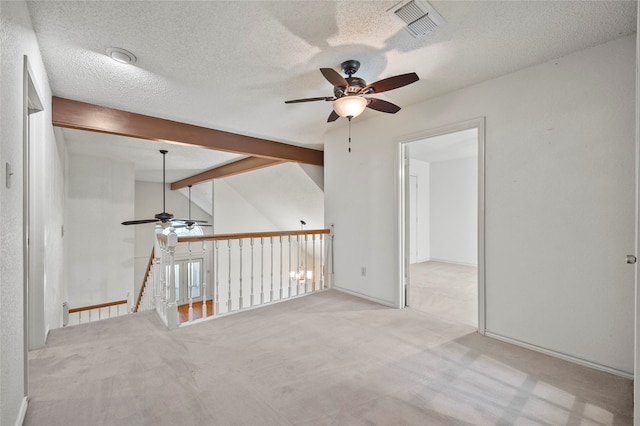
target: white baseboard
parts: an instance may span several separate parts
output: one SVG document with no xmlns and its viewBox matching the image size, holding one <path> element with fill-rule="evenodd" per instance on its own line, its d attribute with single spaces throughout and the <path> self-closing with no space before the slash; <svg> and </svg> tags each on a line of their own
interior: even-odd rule
<svg viewBox="0 0 640 426">
<path fill-rule="evenodd" d="M 631 373 L 579 358 L 574 356 L 551 350 L 524 342 L 497 334 L 487 331 L 486 330 L 485 336 L 541 353 L 557 358 L 594 369 L 606 372 L 615 375 L 629 379 L 634 379 L 633 373 Z"/>
<path fill-rule="evenodd" d="M 22 426 L 25 418 L 28 406 L 28 398 L 25 396 L 22 401 L 21 405 L 20 410 L 16 419 L 15 426 Z"/>
<path fill-rule="evenodd" d="M 364 294 L 337 286 L 334 284 L 331 288 L 341 292 L 355 296 L 364 299 L 386 306 L 394 308 L 397 308 L 396 304 L 387 300 L 377 298 Z"/>
<path fill-rule="evenodd" d="M 432 261 L 446 263 L 450 264 L 467 266 L 478 267 L 477 263 L 471 263 L 461 262 L 449 260 L 433 258 L 429 258 L 428 261 Z"/>
</svg>

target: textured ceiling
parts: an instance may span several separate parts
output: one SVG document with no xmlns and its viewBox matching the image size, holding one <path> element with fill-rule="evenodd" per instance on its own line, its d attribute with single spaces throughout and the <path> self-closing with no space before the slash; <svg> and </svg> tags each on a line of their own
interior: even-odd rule
<svg viewBox="0 0 640 426">
<path fill-rule="evenodd" d="M 346 126 L 346 120 L 326 123 L 332 104 L 325 102 L 284 105 L 286 99 L 332 95 L 332 87 L 317 70 L 321 67 L 335 67 L 347 59 L 359 59 L 363 65 L 357 75 L 369 82 L 401 73 L 417 72 L 420 82 L 376 96 L 405 106 L 635 32 L 636 1 L 434 1 L 430 3 L 447 22 L 433 34 L 416 41 L 386 11 L 397 1 L 187 1 L 33 1 L 28 5 L 54 95 L 63 97 L 277 141 L 322 149 L 324 132 L 337 126 Z M 138 56 L 135 65 L 118 64 L 104 55 L 107 47 L 121 47 Z M 376 119 L 381 112 L 367 110 L 358 120 Z M 229 161 L 225 156 L 211 161 Z M 95 139 L 93 135 L 74 138 Z"/>
</svg>

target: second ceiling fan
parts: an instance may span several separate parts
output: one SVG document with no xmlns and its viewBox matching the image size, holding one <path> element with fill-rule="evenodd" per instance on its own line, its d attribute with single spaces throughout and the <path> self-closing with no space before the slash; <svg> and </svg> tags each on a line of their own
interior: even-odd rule
<svg viewBox="0 0 640 426">
<path fill-rule="evenodd" d="M 411 84 L 419 80 L 417 73 L 410 73 L 398 75 L 367 84 L 365 80 L 352 76 L 359 70 L 360 62 L 356 60 L 348 60 L 341 64 L 342 71 L 348 76 L 345 78 L 332 68 L 320 68 L 321 73 L 334 87 L 334 97 L 319 97 L 298 99 L 285 101 L 286 104 L 319 101 L 332 101 L 334 108 L 327 121 L 332 122 L 336 120 L 341 116 L 350 119 L 358 115 L 367 107 L 382 112 L 394 114 L 399 111 L 400 107 L 388 101 L 364 96 L 387 91 Z"/>
<path fill-rule="evenodd" d="M 153 219 L 147 219 L 133 220 L 122 222 L 122 225 L 135 225 L 149 223 L 166 223 L 171 222 L 173 227 L 174 222 L 178 226 L 192 226 L 196 223 L 207 223 L 207 221 L 201 220 L 191 219 L 190 214 L 191 207 L 190 202 L 190 191 L 189 194 L 189 219 L 174 218 L 173 214 L 166 212 L 166 178 L 165 180 L 166 172 L 165 159 L 168 152 L 167 150 L 159 150 L 163 157 L 163 179 L 162 183 L 163 187 L 163 212 L 155 214 Z"/>
</svg>

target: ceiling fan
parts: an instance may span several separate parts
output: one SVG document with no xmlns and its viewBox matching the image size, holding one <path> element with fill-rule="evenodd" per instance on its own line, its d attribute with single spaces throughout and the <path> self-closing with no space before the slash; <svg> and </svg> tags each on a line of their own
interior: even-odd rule
<svg viewBox="0 0 640 426">
<path fill-rule="evenodd" d="M 366 107 L 382 112 L 394 114 L 399 111 L 400 107 L 390 102 L 381 99 L 364 97 L 371 94 L 383 92 L 399 88 L 418 81 L 419 77 L 414 73 L 402 74 L 387 78 L 368 84 L 363 79 L 352 76 L 359 70 L 360 62 L 356 60 L 348 60 L 341 64 L 342 71 L 346 74 L 346 78 L 341 76 L 338 72 L 331 68 L 320 68 L 321 73 L 334 87 L 334 97 L 320 97 L 308 98 L 285 101 L 286 104 L 319 101 L 332 101 L 334 109 L 329 116 L 327 122 L 332 122 L 343 116 L 350 120 L 363 112 Z"/>
<path fill-rule="evenodd" d="M 203 224 L 208 222 L 207 221 L 195 220 L 191 219 L 191 191 L 192 185 L 188 185 L 188 197 L 189 203 L 188 207 L 189 215 L 188 213 L 189 219 L 173 219 L 174 222 L 178 221 L 183 223 L 178 223 L 173 225 L 174 228 L 187 228 L 188 230 L 192 230 L 196 224 L 201 227 L 210 227 L 213 225 L 207 224 Z"/>
<path fill-rule="evenodd" d="M 155 215 L 153 219 L 148 219 L 134 220 L 122 222 L 122 225 L 135 225 L 140 224 L 162 222 L 160 223 L 174 222 L 183 223 L 185 224 L 189 222 L 194 223 L 207 223 L 207 221 L 200 220 L 186 219 L 182 219 L 174 218 L 172 213 L 166 213 L 166 197 L 165 193 L 166 189 L 165 179 L 166 171 L 165 162 L 166 154 L 169 152 L 166 150 L 159 150 L 163 157 L 163 211 Z M 189 212 L 190 210 L 190 202 L 189 204 Z"/>
</svg>

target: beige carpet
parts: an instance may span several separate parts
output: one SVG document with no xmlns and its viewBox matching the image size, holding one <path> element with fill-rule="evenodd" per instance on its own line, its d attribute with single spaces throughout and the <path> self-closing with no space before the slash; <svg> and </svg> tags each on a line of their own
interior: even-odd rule
<svg viewBox="0 0 640 426">
<path fill-rule="evenodd" d="M 428 261 L 410 265 L 409 303 L 410 307 L 436 316 L 445 321 L 473 326 L 477 328 L 478 316 L 477 267 L 434 261 Z"/>
<path fill-rule="evenodd" d="M 470 326 L 455 325 L 413 309 L 395 310 L 331 290 L 168 332 L 152 311 L 51 331 L 46 348 L 30 353 L 30 400 L 25 426 L 79 425 L 464 425 L 632 425 L 632 382 L 477 335 Z"/>
</svg>

